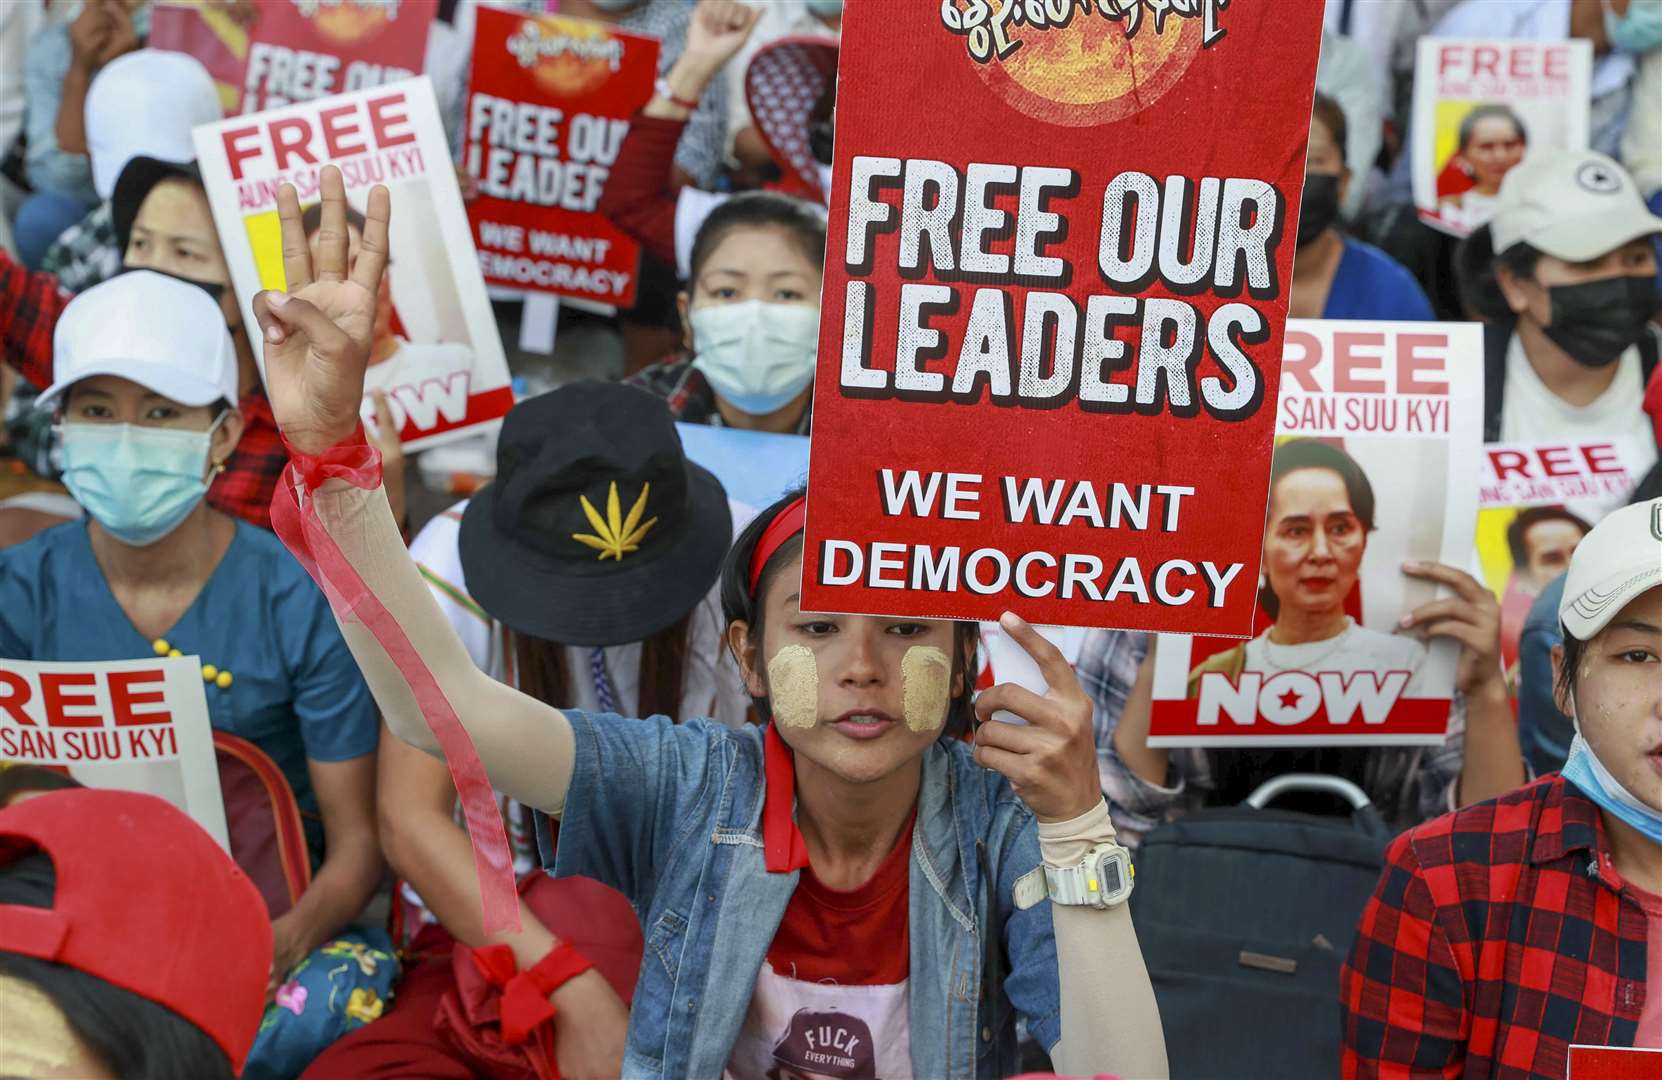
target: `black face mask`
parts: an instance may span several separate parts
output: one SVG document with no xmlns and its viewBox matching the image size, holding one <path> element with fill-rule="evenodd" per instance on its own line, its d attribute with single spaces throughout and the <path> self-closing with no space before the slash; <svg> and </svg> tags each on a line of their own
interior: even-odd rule
<svg viewBox="0 0 1662 1080">
<path fill-rule="evenodd" d="M 139 267 L 130 265 L 123 262 L 120 272 L 124 273 L 145 270 L 189 284 L 202 290 L 217 304 L 221 303 L 226 288 L 224 284 L 188 278 L 150 267 Z"/>
<path fill-rule="evenodd" d="M 1337 219 L 1339 211 L 1339 176 L 1331 174 L 1307 174 L 1304 183 L 1300 216 L 1297 232 L 1297 248 L 1303 248 L 1315 240 Z"/>
<path fill-rule="evenodd" d="M 1658 291 L 1656 278 L 1651 275 L 1627 275 L 1571 285 L 1552 286 L 1547 289 L 1550 305 L 1550 324 L 1543 327 L 1544 334 L 1580 364 L 1595 368 L 1604 367 L 1616 361 L 1626 349 L 1639 340 L 1647 322 L 1662 306 L 1662 295 Z"/>
</svg>

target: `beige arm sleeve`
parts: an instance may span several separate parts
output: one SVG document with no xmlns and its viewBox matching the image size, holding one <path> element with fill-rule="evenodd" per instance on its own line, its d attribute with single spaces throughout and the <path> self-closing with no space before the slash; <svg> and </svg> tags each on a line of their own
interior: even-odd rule
<svg viewBox="0 0 1662 1080">
<path fill-rule="evenodd" d="M 1051 904 L 1062 1010 L 1062 1039 L 1051 1051 L 1054 1068 L 1061 1075 L 1088 1076 L 1107 1071 L 1129 1080 L 1165 1080 L 1169 1075 L 1163 1032 L 1151 983 L 1139 948 L 1128 905 L 1107 909 Z M 1057 868 L 1077 865 L 1094 846 L 1115 840 L 1106 802 L 1070 821 L 1037 825 L 1043 862 Z"/>
<path fill-rule="evenodd" d="M 381 486 L 367 492 L 339 480 L 329 480 L 312 495 L 320 522 L 373 594 L 397 622 L 433 676 L 471 738 L 494 788 L 511 798 L 556 816 L 562 809 L 574 762 L 574 739 L 569 723 L 557 710 L 492 679 L 477 668 L 429 592 L 403 542 Z M 438 757 L 441 751 L 403 675 L 366 626 L 336 614 L 338 623 L 390 730 L 400 739 Z"/>
</svg>

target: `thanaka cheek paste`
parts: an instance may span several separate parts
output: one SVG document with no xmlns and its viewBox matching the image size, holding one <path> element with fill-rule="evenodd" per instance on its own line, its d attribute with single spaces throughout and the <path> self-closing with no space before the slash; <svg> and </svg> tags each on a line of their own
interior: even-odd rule
<svg viewBox="0 0 1662 1080">
<path fill-rule="evenodd" d="M 944 727 L 951 670 L 950 662 L 944 651 L 932 646 L 913 646 L 904 655 L 901 666 L 904 719 L 909 729 L 920 733 Z"/>
<path fill-rule="evenodd" d="M 812 728 L 816 723 L 818 687 L 817 665 L 812 651 L 801 645 L 788 645 L 781 648 L 768 662 L 767 666 L 772 714 L 776 723 L 785 728 Z"/>
</svg>

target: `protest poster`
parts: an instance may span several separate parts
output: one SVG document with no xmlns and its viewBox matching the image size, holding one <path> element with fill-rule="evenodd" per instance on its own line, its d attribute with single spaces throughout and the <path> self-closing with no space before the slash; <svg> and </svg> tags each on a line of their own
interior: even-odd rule
<svg viewBox="0 0 1662 1080">
<path fill-rule="evenodd" d="M 409 78 L 423 70 L 428 33 L 438 9 L 438 0 L 265 0 L 258 5 L 246 55 L 239 112 L 249 114 L 342 93 L 375 88 Z"/>
<path fill-rule="evenodd" d="M 947 2 L 849 6 L 843 28 L 833 185 L 816 378 L 802 606 L 804 610 L 992 620 L 1009 608 L 1038 623 L 1246 635 L 1273 431 L 1273 414 L 1321 21 L 1321 1 L 1078 4 Z"/>
<path fill-rule="evenodd" d="M 256 326 L 251 303 L 259 290 L 285 288 L 275 193 L 283 182 L 296 186 L 309 236 L 320 225 L 319 176 L 323 164 L 339 165 L 355 220 L 349 222 L 352 257 L 356 256 L 365 201 L 372 186 L 385 183 L 391 194 L 390 258 L 377 311 L 364 406 L 366 418 L 373 416 L 372 392 L 384 391 L 406 449 L 418 449 L 474 432 L 480 425 L 498 421 L 514 403 L 510 377 L 494 317 L 472 254 L 472 240 L 430 83 L 424 75 L 392 86 L 339 95 L 196 127 L 194 136 L 204 182 L 247 326 Z"/>
<path fill-rule="evenodd" d="M 1662 1080 L 1662 1049 L 1571 1044 L 1568 1051 L 1566 1080 Z"/>
<path fill-rule="evenodd" d="M 189 815 L 229 852 L 228 833 L 199 658 L 192 656 L 113 661 L 35 662 L 0 658 L 0 763 L 38 765 L 64 772 L 85 786 L 143 792 L 165 799 Z"/>
<path fill-rule="evenodd" d="M 148 44 L 151 48 L 184 53 L 197 59 L 214 79 L 223 112 L 229 115 L 240 111 L 244 73 L 248 47 L 248 31 L 227 6 L 214 0 L 153 0 L 151 8 L 151 26 Z"/>
<path fill-rule="evenodd" d="M 1520 635 L 1534 600 L 1543 588 L 1568 569 L 1569 559 L 1579 542 L 1606 513 L 1623 505 L 1642 477 L 1645 463 L 1635 460 L 1626 442 L 1595 440 L 1577 443 L 1556 442 L 1487 445 L 1483 448 L 1475 544 L 1485 581 L 1501 602 L 1501 656 L 1511 684 L 1516 685 Z"/>
<path fill-rule="evenodd" d="M 1277 413 L 1277 441 L 1258 573 L 1254 635 L 1248 642 L 1162 634 L 1156 644 L 1149 746 L 1436 745 L 1446 733 L 1459 648 L 1448 640 L 1425 641 L 1397 632 L 1400 616 L 1444 594 L 1438 585 L 1402 572 L 1405 560 L 1469 566 L 1475 525 L 1482 418 L 1482 330 L 1477 324 L 1292 320 L 1288 325 Z"/>
<path fill-rule="evenodd" d="M 1496 208 L 1500 183 L 1507 172 L 1532 153 L 1586 149 L 1589 139 L 1592 44 L 1584 39 L 1548 40 L 1470 39 L 1422 37 L 1418 42 L 1413 93 L 1411 162 L 1414 199 L 1421 220 L 1445 232 L 1463 237 L 1486 223 Z"/>
<path fill-rule="evenodd" d="M 464 167 L 479 181 L 479 196 L 467 208 L 486 283 L 627 308 L 635 303 L 640 246 L 595 209 L 632 117 L 652 97 L 660 46 L 657 38 L 620 31 L 606 24 L 556 15 L 529 15 L 482 6 L 477 13 L 474 54 L 465 117 Z"/>
</svg>

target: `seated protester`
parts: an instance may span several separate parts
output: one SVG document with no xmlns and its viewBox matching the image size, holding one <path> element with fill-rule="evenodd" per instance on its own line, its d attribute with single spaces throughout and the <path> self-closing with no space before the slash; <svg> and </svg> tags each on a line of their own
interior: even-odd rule
<svg viewBox="0 0 1662 1080">
<path fill-rule="evenodd" d="M 1345 1076 L 1474 1076 L 1563 1077 L 1571 1043 L 1662 1048 L 1662 994 L 1647 989 L 1662 965 L 1662 774 L 1658 771 L 1657 730 L 1662 712 L 1662 499 L 1617 510 L 1598 523 L 1573 556 L 1559 612 L 1565 638 L 1554 654 L 1560 706 L 1575 719 L 1576 733 L 1564 771 L 1496 799 L 1432 820 L 1396 839 L 1374 896 L 1365 910 L 1341 980 Z"/>
<path fill-rule="evenodd" d="M 598 382 L 564 387 L 519 403 L 503 422 L 496 479 L 473 498 L 431 520 L 409 548 L 446 618 L 480 671 L 549 705 L 592 713 L 714 719 L 730 727 L 743 727 L 750 702 L 723 642 L 724 621 L 714 591 L 732 533 L 728 505 L 718 479 L 685 458 L 663 403 L 641 391 Z M 418 1060 L 425 1075 L 471 1076 L 490 1065 L 434 1021 L 446 995 L 458 992 L 451 956 L 456 941 L 474 948 L 493 942 L 511 947 L 519 971 L 531 969 L 551 952 L 555 938 L 581 932 L 584 955 L 606 939 L 636 937 L 635 959 L 618 994 L 627 1000 L 639 965 L 639 927 L 634 913 L 616 892 L 613 918 L 568 931 L 543 925 L 528 890 L 520 902 L 521 932 L 487 938 L 482 930 L 478 879 L 445 764 L 383 732 L 379 761 L 378 801 L 383 847 L 404 888 L 406 932 L 416 932 L 397 1004 L 380 1023 L 331 1047 L 309 1070 L 306 1078 L 398 1076 Z M 558 893 L 573 882 L 602 891 L 599 883 L 540 874 L 530 808 L 499 796 L 522 889 Z M 597 551 L 590 507 L 622 546 Z M 618 523 L 636 520 L 634 543 L 610 529 L 614 506 Z M 580 1005 L 562 1013 L 562 1023 L 586 1024 Z M 621 1024 L 608 1071 L 614 1074 L 623 1048 Z"/>
<path fill-rule="evenodd" d="M 235 353 L 219 308 L 200 287 L 153 272 L 133 270 L 72 300 L 55 332 L 57 381 L 42 394 L 42 406 L 61 409 L 66 484 L 92 519 L 48 529 L 21 545 L 0 552 L 0 655 L 31 660 L 110 660 L 185 653 L 201 657 L 209 715 L 214 726 L 253 742 L 280 768 L 300 807 L 316 874 L 297 904 L 273 922 L 276 945 L 273 984 L 357 916 L 380 883 L 382 866 L 375 833 L 373 790 L 377 728 L 373 704 L 329 617 L 324 598 L 273 536 L 210 508 L 202 501 L 210 478 L 229 456 L 241 431 Z"/>
<path fill-rule="evenodd" d="M 819 324 L 819 307 L 826 232 L 825 220 L 819 208 L 787 196 L 757 192 L 734 197 L 712 210 L 700 228 L 692 250 L 690 277 L 678 300 L 691 352 L 650 366 L 626 381 L 665 399 L 675 420 L 752 430 L 804 434 L 809 431 Z"/>
<path fill-rule="evenodd" d="M 60 286 L 75 294 L 116 274 L 123 264 L 124 239 L 115 223 L 112 199 L 117 182 L 128 162 L 141 155 L 179 164 L 193 161 L 196 155 L 191 133 L 195 125 L 217 122 L 223 116 L 216 84 L 201 63 L 184 53 L 144 48 L 119 58 L 98 73 L 87 94 L 85 112 L 86 141 L 99 204 L 60 237 L 43 258 L 40 268 L 57 276 Z"/>
<path fill-rule="evenodd" d="M 434 754 L 440 739 L 467 734 L 495 789 L 560 820 L 556 874 L 590 876 L 620 889 L 640 913 L 656 959 L 642 964 L 620 1073 L 636 1076 L 758 1075 L 790 1040 L 791 1015 L 803 1007 L 862 1019 L 874 1034 L 859 1062 L 868 1074 L 994 1076 L 1016 1071 L 1016 1012 L 1065 1073 L 1110 1068 L 1143 1078 L 1167 1075 L 1155 1004 L 1125 904 L 1074 905 L 1120 856 L 1089 758 L 1089 705 L 1060 654 L 1013 614 L 1004 625 L 1040 662 L 1052 691 L 1043 699 L 996 686 L 969 703 L 977 626 L 939 621 L 806 614 L 797 610 L 803 499 L 789 496 L 754 520 L 728 554 L 721 581 L 727 637 L 758 710 L 778 723 L 736 731 L 708 721 L 630 720 L 550 707 L 479 672 L 433 603 L 387 512 L 368 449 L 356 444 L 357 412 L 388 225 L 390 196 L 381 186 L 370 192 L 364 250 L 352 277 L 343 281 L 345 193 L 338 169 L 321 170 L 326 242 L 316 280 L 307 253 L 292 248 L 284 268 L 292 293 L 256 297 L 275 412 L 300 464 L 291 475 L 313 492 L 283 512 L 290 543 L 329 554 L 319 575 L 360 590 L 359 610 L 374 610 L 375 629 L 350 618 L 341 625 L 396 736 Z M 605 982 L 586 971 L 551 986 L 575 1007 L 622 1014 Z M 956 735 L 972 707 L 984 716 L 1009 708 L 1027 723 L 982 722 L 975 750 Z M 277 195 L 283 229 L 298 230 L 300 207 L 288 184 Z M 556 1042 L 585 1038 L 599 1024 L 558 1024 Z M 437 682 L 424 714 L 408 679 Z M 1044 864 L 1059 871 L 1055 888 L 1026 879 Z M 570 531 L 584 522 L 562 516 L 552 527 Z"/>
<path fill-rule="evenodd" d="M 1346 117 L 1335 100 L 1320 93 L 1315 96 L 1307 152 L 1306 178 L 1298 231 L 1289 316 L 1302 318 L 1432 321 L 1434 317 L 1429 301 L 1411 274 L 1379 249 L 1341 233 L 1339 226 L 1340 206 L 1345 203 L 1352 175 L 1346 161 Z"/>
<path fill-rule="evenodd" d="M 243 436 L 210 485 L 206 500 L 211 507 L 263 528 L 270 528 L 269 507 L 278 477 L 287 461 L 259 374 L 198 170 L 193 163 L 179 164 L 142 156 L 130 160 L 117 179 L 110 203 L 125 267 L 153 270 L 197 284 L 216 300 L 234 345 L 238 410 L 243 418 Z M 50 274 L 27 273 L 0 253 L 0 349 L 22 376 L 41 388 L 54 382 L 53 331 L 70 299 Z M 401 491 L 401 473 L 396 473 L 390 490 Z"/>
<path fill-rule="evenodd" d="M 0 1017 L 5 1017 L 0 1045 L 0 1073 L 10 1077 L 76 1077 L 103 1080 L 228 1080 L 241 1072 L 260 1022 L 273 943 L 263 901 L 255 887 L 198 824 L 164 800 L 145 794 L 108 790 L 60 790 L 14 801 L 0 811 Z"/>
<path fill-rule="evenodd" d="M 1392 826 L 1403 829 L 1445 810 L 1493 796 L 1526 780 L 1503 672 L 1499 665 L 1499 604 L 1488 590 L 1468 574 L 1441 564 L 1404 564 L 1404 574 L 1448 585 L 1455 596 L 1426 603 L 1407 617 L 1424 638 L 1446 637 L 1462 644 L 1448 738 L 1441 747 L 1337 747 L 1282 749 L 1149 748 L 1153 657 L 1144 635 L 1098 630 L 1087 635 L 1077 667 L 1081 681 L 1097 703 L 1097 746 L 1102 784 L 1122 832 L 1135 841 L 1158 824 L 1204 806 L 1239 804 L 1267 779 L 1297 771 L 1343 776 L 1363 789 Z M 1408 688 L 1416 688 L 1426 647 L 1410 635 L 1388 635 L 1360 626 L 1344 609 L 1358 577 L 1376 512 L 1374 492 L 1363 471 L 1344 452 L 1316 440 L 1298 440 L 1279 447 L 1273 463 L 1263 548 L 1261 604 L 1275 622 L 1252 640 L 1203 661 L 1190 675 L 1191 697 L 1202 674 L 1214 671 L 1236 678 L 1244 671 L 1271 672 L 1313 668 L 1349 673 L 1404 668 L 1416 673 Z"/>
<path fill-rule="evenodd" d="M 24 65 L 24 130 L 27 178 L 34 191 L 18 208 L 13 234 L 23 265 L 36 270 L 60 234 L 80 220 L 99 201 L 92 182 L 83 127 L 83 108 L 92 78 L 103 66 L 138 47 L 148 30 L 149 10 L 142 0 L 96 0 L 85 4 L 73 22 L 48 22 L 30 41 Z"/>
<path fill-rule="evenodd" d="M 1469 304 L 1485 317 L 1485 440 L 1505 442 L 1594 439 L 1617 442 L 1641 472 L 1658 459 L 1657 439 L 1641 404 L 1647 376 L 1656 368 L 1662 333 L 1648 323 L 1662 308 L 1652 236 L 1662 232 L 1662 219 L 1648 213 L 1629 176 L 1613 160 L 1589 150 L 1532 156 L 1505 175 L 1495 218 L 1463 243 L 1458 261 Z"/>
</svg>

